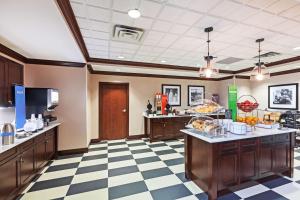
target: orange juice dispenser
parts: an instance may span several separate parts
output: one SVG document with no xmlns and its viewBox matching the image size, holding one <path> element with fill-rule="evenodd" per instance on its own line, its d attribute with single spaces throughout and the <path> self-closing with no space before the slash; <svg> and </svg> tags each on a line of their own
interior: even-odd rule
<svg viewBox="0 0 300 200">
<path fill-rule="evenodd" d="M 166 110 L 166 106 L 168 102 L 168 100 L 167 95 L 160 95 L 162 96 L 161 101 L 162 113 L 163 115 L 167 115 L 168 114 Z"/>
</svg>

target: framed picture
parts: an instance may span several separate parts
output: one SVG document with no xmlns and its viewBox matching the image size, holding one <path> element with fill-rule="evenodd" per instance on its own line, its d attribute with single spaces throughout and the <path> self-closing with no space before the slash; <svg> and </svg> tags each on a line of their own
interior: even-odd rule
<svg viewBox="0 0 300 200">
<path fill-rule="evenodd" d="M 277 109 L 294 110 L 298 110 L 298 83 L 293 83 L 293 84 L 273 85 L 269 86 L 268 89 L 268 107 L 271 109 Z"/>
<path fill-rule="evenodd" d="M 192 85 L 188 85 L 188 106 L 191 106 L 203 104 L 203 101 L 205 97 L 205 87 L 203 86 Z"/>
<path fill-rule="evenodd" d="M 162 84 L 162 93 L 168 97 L 168 103 L 172 106 L 181 106 L 181 85 L 172 85 Z"/>
</svg>

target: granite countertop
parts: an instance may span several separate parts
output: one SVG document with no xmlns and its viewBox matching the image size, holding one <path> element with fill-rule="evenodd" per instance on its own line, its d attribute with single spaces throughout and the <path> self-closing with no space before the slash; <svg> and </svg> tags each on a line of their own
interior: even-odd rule
<svg viewBox="0 0 300 200">
<path fill-rule="evenodd" d="M 9 145 L 5 145 L 3 146 L 1 142 L 0 147 L 0 154 L 13 148 L 33 138 L 47 131 L 60 125 L 62 123 L 60 122 L 51 122 L 49 126 L 45 127 L 44 128 L 44 129 L 32 134 L 32 135 L 29 136 L 24 138 L 19 139 L 15 138 L 15 140 L 14 144 Z M 20 133 L 22 133 L 21 131 Z"/>
<path fill-rule="evenodd" d="M 191 117 L 200 116 L 196 114 L 192 114 L 178 115 L 160 115 L 152 116 L 152 115 L 150 116 L 145 113 L 143 113 L 143 116 L 150 119 L 161 118 L 171 118 L 186 117 Z M 207 116 L 214 116 L 221 115 L 225 115 L 225 113 L 221 112 L 223 113 L 215 113 L 207 114 Z"/>
<path fill-rule="evenodd" d="M 231 141 L 238 140 L 253 138 L 267 136 L 281 134 L 293 132 L 295 132 L 298 130 L 294 129 L 283 129 L 285 130 L 272 129 L 256 128 L 254 131 L 250 132 L 249 132 L 245 135 L 241 135 L 233 134 L 229 132 L 228 131 L 227 136 L 211 138 L 205 136 L 197 133 L 198 132 L 193 129 L 184 129 L 180 131 L 184 133 L 197 138 L 201 140 L 205 141 L 209 143 L 215 143 Z"/>
</svg>

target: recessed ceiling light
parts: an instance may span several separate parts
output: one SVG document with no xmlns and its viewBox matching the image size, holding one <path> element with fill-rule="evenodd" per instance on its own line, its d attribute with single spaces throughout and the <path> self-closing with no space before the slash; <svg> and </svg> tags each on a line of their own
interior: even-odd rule
<svg viewBox="0 0 300 200">
<path fill-rule="evenodd" d="M 166 63 L 166 61 L 165 60 L 161 60 L 161 63 Z"/>
<path fill-rule="evenodd" d="M 122 56 L 118 56 L 119 59 L 124 59 L 126 57 Z"/>
<path fill-rule="evenodd" d="M 292 49 L 296 51 L 299 50 L 300 50 L 300 46 L 296 47 Z"/>
<path fill-rule="evenodd" d="M 141 15 L 140 11 L 137 9 L 132 9 L 128 11 L 128 14 L 130 17 L 135 19 L 140 17 Z"/>
</svg>

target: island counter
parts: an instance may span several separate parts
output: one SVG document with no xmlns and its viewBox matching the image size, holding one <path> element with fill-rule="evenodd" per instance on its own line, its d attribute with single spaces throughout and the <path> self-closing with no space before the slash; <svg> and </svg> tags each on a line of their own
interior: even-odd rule
<svg viewBox="0 0 300 200">
<path fill-rule="evenodd" d="M 294 145 L 296 129 L 280 130 L 269 130 L 260 128 L 256 128 L 256 130 L 246 135 L 240 136 L 230 134 L 226 137 L 222 138 L 207 138 L 196 133 L 189 129 L 181 130 L 185 135 L 185 174 L 187 178 L 192 180 L 204 191 L 208 193 L 208 200 L 216 200 L 220 192 L 232 186 L 238 186 L 242 183 L 249 181 L 258 179 L 279 173 L 291 177 L 293 176 Z"/>
</svg>

